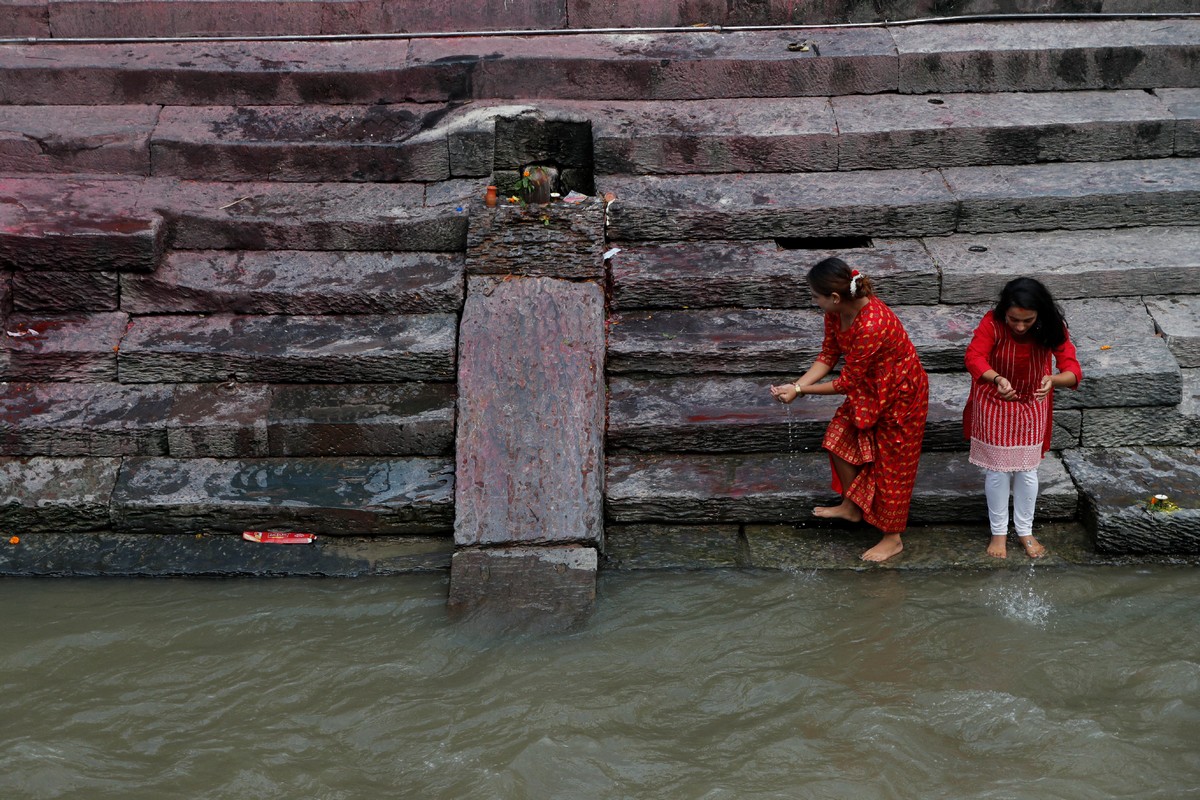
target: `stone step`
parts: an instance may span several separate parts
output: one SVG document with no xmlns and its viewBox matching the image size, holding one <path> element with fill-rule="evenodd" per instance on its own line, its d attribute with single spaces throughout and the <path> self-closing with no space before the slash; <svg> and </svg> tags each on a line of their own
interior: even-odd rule
<svg viewBox="0 0 1200 800">
<path fill-rule="evenodd" d="M 242 314 L 395 314 L 456 313 L 462 307 L 464 288 L 463 254 L 439 253 L 277 251 L 181 251 L 170 254 L 159 269 L 150 274 L 126 274 L 121 276 L 120 299 L 122 309 L 131 314 L 200 313 L 227 312 Z"/>
<path fill-rule="evenodd" d="M 628 312 L 610 318 L 607 368 L 611 376 L 641 377 L 692 376 L 708 373 L 744 375 L 786 375 L 794 380 L 819 353 L 824 332 L 818 311 L 768 309 L 691 309 Z M 1137 301 L 1099 299 L 1062 302 L 1085 377 L 1079 389 L 1057 394 L 1057 408 L 1144 406 L 1176 406 L 1181 402 L 1182 380 L 1178 364 L 1155 330 L 1144 305 Z M 988 305 L 894 306 L 928 372 L 962 372 L 966 348 Z"/>
<path fill-rule="evenodd" d="M 844 398 L 813 396 L 783 406 L 769 396 L 768 386 L 788 381 L 795 376 L 769 376 L 690 377 L 659 379 L 630 379 L 616 376 L 609 383 L 609 413 L 607 443 L 610 452 L 700 452 L 733 453 L 758 452 L 791 453 L 819 450 L 830 418 Z M 968 446 L 963 433 L 962 414 L 970 386 L 970 376 L 963 372 L 930 375 L 930 406 L 923 445 L 924 450 L 962 450 Z M 1052 449 L 1079 447 L 1081 410 L 1056 410 Z"/>
<path fill-rule="evenodd" d="M 150 174 L 150 138 L 160 114 L 160 107 L 153 105 L 115 105 L 107 106 L 0 106 L 0 174 L 16 174 L 29 172 L 75 174 L 115 173 L 146 176 Z"/>
<path fill-rule="evenodd" d="M 149 456 L 238 458 L 261 457 L 449 455 L 453 450 L 455 395 L 452 383 L 300 385 L 213 384 L 13 383 L 0 384 L 0 456 Z"/>
<path fill-rule="evenodd" d="M 453 464 L 450 458 L 209 459 L 127 458 L 0 458 L 0 525 L 16 534 L 109 529 L 121 533 L 192 533 L 273 529 L 298 530 L 328 535 L 447 533 L 453 524 Z"/>
<path fill-rule="evenodd" d="M 1080 444 L 1085 448 L 1135 446 L 1200 446 L 1200 369 L 1181 369 L 1182 379 L 1182 400 L 1174 407 L 1146 406 L 1115 408 L 1082 408 Z"/>
<path fill-rule="evenodd" d="M 819 174 L 743 174 L 730 176 L 608 177 L 601 188 L 617 195 L 609 210 L 609 237 L 615 241 L 675 241 L 693 239 L 742 240 L 842 236 L 912 237 L 952 234 L 1193 224 L 1200 215 L 1200 160 L 1170 158 L 1096 163 L 1089 162 L 1011 166 L 959 167 L 936 170 L 885 170 Z"/>
<path fill-rule="evenodd" d="M 0 180 L 0 268 L 21 271 L 152 271 L 160 261 L 164 245 L 176 249 L 423 251 L 458 251 L 464 248 L 467 218 L 466 199 L 479 193 L 478 182 L 449 181 L 429 186 L 414 183 L 396 184 L 226 183 L 149 179 L 39 176 Z"/>
<path fill-rule="evenodd" d="M 557 97 L 563 99 L 698 99 L 747 96 L 772 97 L 900 93 L 1043 91 L 1200 86 L 1193 59 L 1200 44 L 1200 21 L 1190 20 L 1052 21 L 1018 24 L 991 22 L 946 26 L 831 28 L 799 32 L 783 30 L 620 34 L 603 33 L 537 37 L 491 36 L 352 41 L 199 42 L 106 45 L 8 44 L 0 51 L 1 105 L 61 104 L 274 105 L 439 102 L 461 99 Z"/>
<path fill-rule="evenodd" d="M 287 383 L 389 383 L 419 381 L 453 381 L 455 374 L 457 318 L 454 314 L 321 316 L 252 316 L 221 314 L 204 316 L 182 315 L 134 317 L 121 345 L 118 374 L 121 383 L 254 382 Z"/>
<path fill-rule="evenodd" d="M 129 324 L 128 314 L 116 313 L 53 315 L 14 313 L 3 320 L 4 335 L 0 339 L 0 381 L 41 382 L 109 382 L 117 380 L 117 361 L 120 342 Z"/>
<path fill-rule="evenodd" d="M 7 0 L 7 18 L 0 20 L 0 36 L 27 37 L 99 37 L 235 35 L 343 35 L 400 31 L 465 31 L 664 27 L 684 27 L 696 25 L 745 26 L 879 22 L 947 16 L 1059 13 L 1140 12 L 1165 14 L 1196 10 L 1191 0 L 1127 0 L 1115 4 L 1109 0 L 966 0 L 949 9 L 932 0 L 900 0 L 881 4 L 849 0 L 830 0 L 817 4 L 745 4 L 681 2 L 677 0 L 646 0 L 600 3 L 589 0 L 552 3 L 495 4 L 475 1 L 448 15 L 437 6 L 416 3 L 356 2 L 351 10 L 340 0 L 311 0 L 300 5 L 282 0 L 153 0 L 146 2 L 94 0 L 60 3 L 47 0 Z"/>
<path fill-rule="evenodd" d="M 1072 450 L 1065 452 L 1063 458 L 1080 490 L 1082 519 L 1092 534 L 1097 550 L 1109 552 L 1200 553 L 1200 509 L 1196 489 L 1200 484 L 1200 455 L 1194 447 L 1128 447 Z M 1151 509 L 1150 498 L 1163 493 L 1178 510 L 1158 511 Z"/>
<path fill-rule="evenodd" d="M 1180 156 L 1194 157 L 1200 154 L 1200 95 L 1193 89 L 1178 89 L 1167 88 L 1154 91 L 1167 106 L 1172 115 L 1176 118 L 1176 134 L 1175 153 Z"/>
<path fill-rule="evenodd" d="M 811 508 L 837 499 L 830 487 L 830 465 L 825 454 L 770 454 L 722 455 L 614 455 L 608 456 L 606 514 L 611 523 L 765 523 L 798 522 L 818 526 L 822 521 L 811 516 Z M 969 463 L 965 453 L 931 452 L 923 454 L 911 505 L 910 521 L 915 524 L 986 521 L 987 514 L 982 471 Z M 1039 469 L 1040 488 L 1037 512 L 1040 519 L 1072 519 L 1077 512 L 1078 498 L 1076 488 L 1058 456 L 1049 453 Z"/>
<path fill-rule="evenodd" d="M 1173 294 L 1181 289 L 1188 291 L 1187 287 L 1180 287 L 1175 281 L 1147 285 L 1147 289 L 1170 289 L 1173 295 L 1145 297 L 1147 307 L 1156 327 L 1166 341 L 1170 350 L 1181 366 L 1191 368 L 1200 367 L 1200 295 L 1200 290 L 1194 290 L 1191 296 Z"/>
</svg>

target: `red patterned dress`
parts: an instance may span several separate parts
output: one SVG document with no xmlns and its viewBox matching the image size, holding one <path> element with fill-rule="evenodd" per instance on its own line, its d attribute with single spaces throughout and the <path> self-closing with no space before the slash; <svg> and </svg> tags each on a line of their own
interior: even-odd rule
<svg viewBox="0 0 1200 800">
<path fill-rule="evenodd" d="M 1071 371 L 1081 382 L 1083 374 L 1069 335 L 1058 348 L 1051 350 L 1036 343 L 1031 335 L 1017 339 L 1004 321 L 997 321 L 990 310 L 976 329 L 965 357 L 966 367 L 973 379 L 970 395 L 964 411 L 964 435 L 970 439 L 970 462 L 986 469 L 999 472 L 1016 472 L 1036 469 L 1050 445 L 1053 420 L 1053 389 L 1043 401 L 1034 400 L 1034 395 L 1043 377 L 1052 374 L 1052 357 L 1060 372 Z M 1002 401 L 995 384 L 980 379 L 990 368 L 1008 379 L 1018 395 L 1016 400 Z"/>
<path fill-rule="evenodd" d="M 843 355 L 846 359 L 840 374 L 833 382 L 834 390 L 847 396 L 829 424 L 823 443 L 823 448 L 862 469 L 849 487 L 842 487 L 834 470 L 833 489 L 862 509 L 864 520 L 884 533 L 904 532 L 919 460 L 928 407 L 928 379 L 906 331 L 891 309 L 878 298 L 872 296 L 847 329 L 842 331 L 837 313 L 825 315 L 825 339 L 818 361 L 835 368 Z"/>
</svg>

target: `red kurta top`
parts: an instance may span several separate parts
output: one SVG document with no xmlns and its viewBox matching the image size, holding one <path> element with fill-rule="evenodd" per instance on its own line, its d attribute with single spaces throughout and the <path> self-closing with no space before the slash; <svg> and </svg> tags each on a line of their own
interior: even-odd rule
<svg viewBox="0 0 1200 800">
<path fill-rule="evenodd" d="M 964 435 L 971 440 L 970 462 L 986 469 L 1011 472 L 1035 469 L 1050 445 L 1053 420 L 1053 388 L 1043 401 L 1034 400 L 1034 394 L 1044 376 L 1052 375 L 1052 359 L 1060 372 L 1073 372 L 1077 377 L 1076 387 L 1082 379 L 1082 370 L 1077 360 L 1075 347 L 1068 336 L 1060 346 L 1052 350 L 1038 344 L 1030 334 L 1018 339 L 1004 322 L 996 319 L 990 310 L 977 327 L 965 356 L 966 368 L 974 380 L 964 412 Z M 994 384 L 980 379 L 990 368 L 1008 379 L 1017 393 L 1017 400 L 1002 401 Z"/>
<path fill-rule="evenodd" d="M 841 330 L 839 317 L 835 312 L 825 315 L 825 340 L 817 360 L 834 368 L 844 356 L 844 366 L 832 386 L 847 397 L 831 420 L 822 447 L 850 463 L 863 467 L 850 487 L 842 487 L 834 471 L 833 488 L 862 509 L 865 521 L 888 534 L 905 530 L 919 460 L 928 406 L 928 379 L 906 331 L 890 308 L 873 296 L 845 331 Z"/>
</svg>

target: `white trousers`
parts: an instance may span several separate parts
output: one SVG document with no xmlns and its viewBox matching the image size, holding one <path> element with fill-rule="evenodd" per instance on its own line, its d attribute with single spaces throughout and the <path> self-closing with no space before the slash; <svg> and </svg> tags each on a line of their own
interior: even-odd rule
<svg viewBox="0 0 1200 800">
<path fill-rule="evenodd" d="M 1022 472 L 999 472 L 985 469 L 985 494 L 987 499 L 991 536 L 1007 536 L 1009 521 L 1009 495 L 1013 497 L 1013 523 L 1018 537 L 1031 536 L 1034 513 L 1039 484 L 1036 469 Z"/>
</svg>

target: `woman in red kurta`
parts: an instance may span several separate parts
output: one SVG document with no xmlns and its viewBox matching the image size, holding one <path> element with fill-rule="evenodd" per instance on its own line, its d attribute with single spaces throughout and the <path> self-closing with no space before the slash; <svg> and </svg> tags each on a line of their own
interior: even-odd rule
<svg viewBox="0 0 1200 800">
<path fill-rule="evenodd" d="M 985 493 L 988 503 L 991 538 L 987 552 L 994 557 L 1005 558 L 1009 516 L 1009 495 L 1013 497 L 1013 519 L 1018 539 L 1028 556 L 1038 558 L 1046 551 L 1031 533 L 1038 486 L 1037 469 L 1051 442 L 1054 388 L 1077 386 L 1083 375 L 1062 314 L 1046 287 L 1032 278 L 1017 278 L 1005 285 L 996 307 L 984 315 L 967 350 L 965 364 L 974 381 L 964 413 L 964 435 L 970 439 L 970 462 L 985 469 Z M 1058 370 L 1052 371 L 1052 359 Z"/>
<path fill-rule="evenodd" d="M 841 505 L 814 508 L 815 516 L 867 522 L 883 533 L 881 541 L 862 555 L 863 560 L 884 561 L 902 552 L 901 534 L 905 529 L 919 460 L 928 407 L 928 379 L 909 337 L 895 314 L 874 295 L 870 280 L 835 257 L 816 264 L 807 274 L 814 301 L 825 314 L 825 336 L 822 351 L 810 369 L 794 383 L 771 387 L 772 395 L 787 404 L 799 396 L 813 394 L 844 394 L 847 398 L 834 414 L 822 443 L 829 453 L 833 472 L 833 489 L 842 495 Z M 829 382 L 819 382 L 845 357 L 840 376 Z"/>
</svg>

